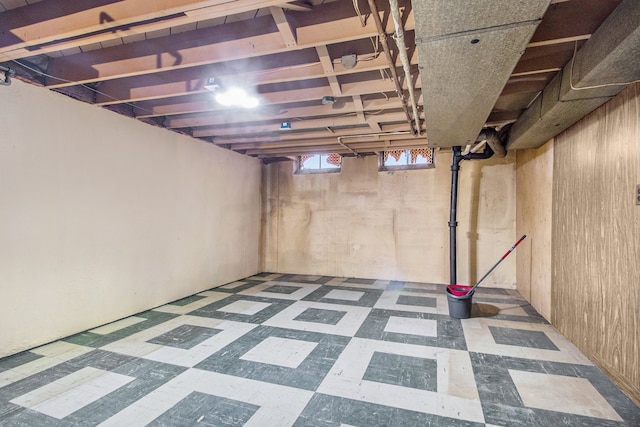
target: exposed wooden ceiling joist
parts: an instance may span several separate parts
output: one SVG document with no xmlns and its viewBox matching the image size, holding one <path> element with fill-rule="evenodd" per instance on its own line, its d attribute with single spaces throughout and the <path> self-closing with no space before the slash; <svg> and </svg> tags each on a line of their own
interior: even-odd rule
<svg viewBox="0 0 640 427">
<path fill-rule="evenodd" d="M 357 141 L 352 135 L 408 130 L 380 44 L 367 1 L 359 0 L 360 17 L 352 0 L 309 0 L 289 2 L 280 0 L 165 0 L 158 2 L 139 0 L 86 0 L 78 3 L 65 0 L 0 0 L 0 63 L 17 71 L 19 77 L 69 96 L 159 126 L 189 134 L 256 157 L 280 159 L 323 150 L 354 154 L 336 139 L 342 135 L 345 143 L 359 153 L 373 153 L 386 147 L 425 146 L 426 139 L 394 135 L 384 140 Z M 399 0 L 412 71 L 420 89 L 426 75 L 437 75 L 442 89 L 418 97 L 418 111 L 422 116 L 426 110 L 427 136 L 437 135 L 441 114 L 448 114 L 456 120 L 449 134 L 458 133 L 462 121 L 474 119 L 479 126 L 502 127 L 515 122 L 519 129 L 539 111 L 541 115 L 569 103 L 589 103 L 590 91 L 567 91 L 566 67 L 577 44 L 579 52 L 596 38 L 602 23 L 623 0 L 540 0 L 519 3 L 511 0 L 487 0 L 488 6 L 476 8 L 465 0 Z M 212 76 L 220 87 L 238 85 L 260 98 L 260 106 L 253 110 L 227 109 L 216 102 L 206 88 Z M 618 73 L 619 63 L 605 59 L 588 71 L 588 62 L 580 63 L 574 84 L 590 85 L 602 78 L 602 73 Z M 375 0 L 403 88 L 407 87 L 398 56 L 388 1 Z M 532 37 L 504 33 L 492 39 L 492 33 L 533 23 L 538 17 L 536 9 L 546 1 L 549 5 Z M 429 24 L 416 27 L 413 17 L 427 6 Z M 555 107 L 541 102 L 541 90 L 563 101 Z M 420 51 L 420 44 L 443 47 L 440 56 Z M 345 68 L 341 60 L 355 54 L 358 59 L 354 68 Z M 280 132 L 280 122 L 289 121 L 294 131 Z M 475 44 L 453 42 L 469 36 L 480 40 Z M 490 96 L 478 97 L 476 91 L 490 88 Z M 334 97 L 335 104 L 320 102 L 326 96 Z M 516 37 L 523 45 L 517 50 L 512 43 Z M 485 47 L 486 54 L 473 56 Z"/>
</svg>

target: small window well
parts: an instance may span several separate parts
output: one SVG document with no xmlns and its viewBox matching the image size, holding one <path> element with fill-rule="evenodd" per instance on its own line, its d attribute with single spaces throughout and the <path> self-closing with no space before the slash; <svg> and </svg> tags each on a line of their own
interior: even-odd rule
<svg viewBox="0 0 640 427">
<path fill-rule="evenodd" d="M 380 171 L 414 169 L 421 169 L 434 167 L 433 156 L 433 148 L 422 148 L 401 150 L 385 151 L 380 153 Z"/>
<path fill-rule="evenodd" d="M 338 172 L 341 168 L 341 155 L 334 153 L 327 154 L 316 154 L 302 155 L 298 157 L 298 163 L 297 172 L 302 173 L 325 172 Z"/>
</svg>

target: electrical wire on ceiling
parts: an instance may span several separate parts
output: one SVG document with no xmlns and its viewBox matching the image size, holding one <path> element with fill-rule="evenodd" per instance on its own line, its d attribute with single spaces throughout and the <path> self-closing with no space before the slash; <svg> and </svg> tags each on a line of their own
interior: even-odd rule
<svg viewBox="0 0 640 427">
<path fill-rule="evenodd" d="M 3 55 L 11 61 L 15 63 L 24 68 L 36 73 L 41 76 L 49 78 L 66 83 L 70 83 L 74 85 L 78 85 L 83 87 L 93 92 L 104 96 L 114 101 L 128 105 L 132 107 L 146 112 L 153 113 L 153 111 L 122 100 L 100 91 L 86 84 L 77 82 L 54 76 L 30 66 L 21 62 L 16 59 L 11 59 L 4 55 Z"/>
<path fill-rule="evenodd" d="M 353 3 L 354 9 L 359 18 L 361 22 L 362 27 L 365 27 L 366 25 L 366 18 L 361 12 L 359 8 L 358 0 L 353 0 Z"/>
<path fill-rule="evenodd" d="M 570 86 L 572 90 L 586 90 L 606 87 L 617 86 L 623 86 L 632 84 L 640 82 L 640 80 L 637 80 L 629 82 L 621 83 L 612 83 L 596 85 L 591 86 L 579 87 L 575 87 L 573 84 L 573 75 L 575 60 L 577 52 L 577 46 L 578 40 L 574 44 L 574 49 L 573 56 L 571 61 L 570 70 L 569 80 Z"/>
</svg>

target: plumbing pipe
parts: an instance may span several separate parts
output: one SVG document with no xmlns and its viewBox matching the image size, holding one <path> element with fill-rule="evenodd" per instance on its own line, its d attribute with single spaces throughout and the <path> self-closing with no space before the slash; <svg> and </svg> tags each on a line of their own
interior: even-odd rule
<svg viewBox="0 0 640 427">
<path fill-rule="evenodd" d="M 502 158 L 506 156 L 506 149 L 497 131 L 490 128 L 486 128 L 481 131 L 476 140 L 477 142 L 486 141 L 493 151 L 495 155 Z"/>
<path fill-rule="evenodd" d="M 375 3 L 375 0 L 368 0 L 369 7 L 377 28 L 380 41 L 383 47 L 396 89 L 397 94 L 402 104 L 403 109 L 405 113 L 410 127 L 413 134 L 418 133 L 414 126 L 408 107 L 406 98 L 405 98 L 403 90 L 400 84 L 396 68 L 391 55 L 387 40 L 386 34 L 381 22 L 378 9 Z"/>
<path fill-rule="evenodd" d="M 352 152 L 356 157 L 361 155 L 341 141 L 344 139 L 352 138 L 371 137 L 375 137 L 391 135 L 396 135 L 409 134 L 412 132 L 406 131 L 395 131 L 393 132 L 387 132 L 371 133 L 365 134 L 351 135 L 341 136 L 337 137 L 337 142 L 343 147 Z"/>
<path fill-rule="evenodd" d="M 404 37 L 404 30 L 397 0 L 389 0 L 395 28 L 395 35 L 394 39 L 398 48 L 401 61 L 407 82 L 411 104 L 415 125 L 418 135 L 421 133 L 421 129 L 420 120 L 417 108 L 416 96 L 410 69 L 410 62 L 407 53 L 407 49 Z"/>
<path fill-rule="evenodd" d="M 456 246 L 457 242 L 456 234 L 457 224 L 457 199 L 458 193 L 459 165 L 462 160 L 477 160 L 490 158 L 494 153 L 490 145 L 486 144 L 482 153 L 476 153 L 470 152 L 463 155 L 460 145 L 452 147 L 452 163 L 451 168 L 452 174 L 451 189 L 450 212 L 450 218 L 448 224 L 449 228 L 450 246 L 450 284 L 457 284 L 457 263 L 456 256 L 457 250 Z"/>
</svg>

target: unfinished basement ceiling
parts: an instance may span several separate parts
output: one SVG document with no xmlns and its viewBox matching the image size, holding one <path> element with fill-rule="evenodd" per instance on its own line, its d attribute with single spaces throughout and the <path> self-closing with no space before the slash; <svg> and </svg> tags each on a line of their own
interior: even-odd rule
<svg viewBox="0 0 640 427">
<path fill-rule="evenodd" d="M 88 0 L 74 3 L 67 0 L 0 0 L 0 64 L 17 72 L 15 77 L 157 126 L 183 133 L 250 156 L 274 160 L 306 153 L 327 152 L 366 154 L 396 148 L 463 145 L 474 140 L 483 127 L 506 129 L 539 101 L 541 92 L 560 79 L 562 70 L 621 3 L 631 4 L 632 12 L 638 9 L 633 0 L 427 0 L 398 0 L 410 68 L 407 77 L 399 57 L 389 0 L 375 1 L 407 107 L 403 108 L 368 0 L 319 0 L 286 2 L 277 0 L 169 0 L 158 2 L 143 0 Z M 260 100 L 254 109 L 226 108 L 217 103 L 207 86 L 212 76 L 220 87 L 240 86 Z M 527 113 L 529 122 L 519 126 L 518 142 L 512 149 L 543 144 L 531 136 L 545 111 Z M 415 87 L 420 134 L 414 133 L 416 119 L 410 101 L 409 86 Z M 636 37 L 638 22 L 620 37 L 629 44 Z M 342 64 L 355 54 L 358 62 L 351 69 Z M 281 130 L 282 122 L 288 122 L 291 129 Z M 588 107 L 572 115 L 584 116 Z M 558 132 L 572 124 L 554 127 Z M 600 96 L 607 100 L 613 89 Z"/>
</svg>

